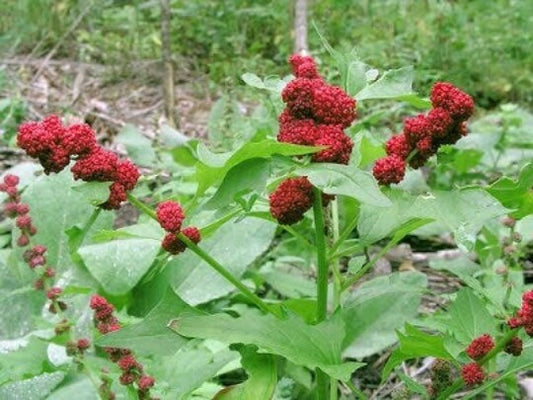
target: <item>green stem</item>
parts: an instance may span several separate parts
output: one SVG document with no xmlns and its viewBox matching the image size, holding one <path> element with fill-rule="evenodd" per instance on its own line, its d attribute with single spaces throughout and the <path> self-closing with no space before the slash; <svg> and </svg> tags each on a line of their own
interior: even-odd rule
<svg viewBox="0 0 533 400">
<path fill-rule="evenodd" d="M 87 234 L 99 216 L 102 209 L 98 207 L 93 210 L 93 211 L 89 218 L 84 225 L 75 243 L 74 249 L 78 249 L 82 244 Z"/>
<path fill-rule="evenodd" d="M 216 271 L 232 284 L 246 297 L 252 302 L 258 306 L 258 308 L 265 312 L 274 314 L 270 308 L 254 293 L 243 284 L 226 269 L 213 258 L 209 254 L 199 247 L 187 237 L 179 232 L 177 237 L 192 251 L 196 254 Z M 150 217 L 157 220 L 156 213 L 151 208 L 147 206 L 131 194 L 128 194 L 128 200 L 136 207 Z"/>
<path fill-rule="evenodd" d="M 318 400 L 328 400 L 328 394 L 329 396 L 328 390 L 329 382 L 330 378 L 329 377 L 326 373 L 321 370 L 317 368 L 316 371 L 317 392 L 317 396 Z"/>
<path fill-rule="evenodd" d="M 243 284 L 226 269 L 213 258 L 209 254 L 199 247 L 187 237 L 180 232 L 177 236 L 181 241 L 185 243 L 187 247 L 207 263 L 217 272 L 236 287 L 240 292 L 252 302 L 258 306 L 258 308 L 267 313 L 273 313 L 267 305 L 267 304 L 247 287 Z"/>
<path fill-rule="evenodd" d="M 368 398 L 360 389 L 356 387 L 354 383 L 350 381 L 346 381 L 348 382 L 344 382 L 345 384 L 352 392 L 354 394 L 361 400 L 367 400 Z"/>
<path fill-rule="evenodd" d="M 333 307 L 334 311 L 340 304 L 341 295 L 342 291 L 342 278 L 340 270 L 340 264 L 338 258 L 332 258 L 334 259 L 329 259 L 331 266 L 333 274 L 334 284 Z M 333 243 L 337 242 L 339 239 L 339 218 L 338 203 L 336 199 L 331 202 L 331 230 L 332 234 L 331 238 Z"/>
<path fill-rule="evenodd" d="M 313 206 L 316 240 L 318 274 L 317 275 L 317 301 L 316 322 L 319 323 L 325 320 L 327 315 L 328 276 L 328 269 L 326 253 L 325 228 L 322 200 L 322 193 L 317 188 L 313 188 Z M 316 371 L 316 376 L 318 400 L 328 400 L 328 388 L 330 379 L 326 373 L 317 368 Z"/>
<path fill-rule="evenodd" d="M 314 248 L 314 245 L 306 239 L 303 235 L 298 232 L 292 227 L 288 225 L 281 225 L 282 228 L 292 235 L 298 240 L 308 247 L 313 248 Z"/>
<path fill-rule="evenodd" d="M 349 236 L 353 231 L 357 225 L 357 218 L 354 218 L 344 230 L 340 235 L 332 246 L 330 252 L 330 254 L 334 254 L 342 244 Z"/>
<path fill-rule="evenodd" d="M 157 221 L 157 216 L 154 210 L 149 207 L 139 200 L 134 196 L 132 194 L 128 194 L 128 200 L 137 208 L 151 218 Z"/>
<path fill-rule="evenodd" d="M 318 323 L 326 319 L 327 313 L 328 278 L 328 268 L 326 254 L 326 246 L 324 230 L 325 228 L 322 201 L 322 195 L 319 189 L 313 188 L 313 206 L 315 225 L 316 240 L 317 262 L 318 273 L 317 276 L 317 305 L 316 322 Z"/>
<path fill-rule="evenodd" d="M 330 400 L 337 400 L 338 398 L 338 384 L 336 379 L 332 378 L 330 378 Z"/>
</svg>

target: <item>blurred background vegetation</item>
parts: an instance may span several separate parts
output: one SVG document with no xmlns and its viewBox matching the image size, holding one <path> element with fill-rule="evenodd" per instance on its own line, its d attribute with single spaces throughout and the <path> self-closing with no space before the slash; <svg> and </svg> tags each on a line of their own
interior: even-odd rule
<svg viewBox="0 0 533 400">
<path fill-rule="evenodd" d="M 501 103 L 515 102 L 530 108 L 533 102 L 533 28 L 533 2 L 524 0 L 441 0 L 309 0 L 309 17 L 333 46 L 341 50 L 357 49 L 363 61 L 380 68 L 392 68 L 412 64 L 416 72 L 415 88 L 425 94 L 434 80 L 448 80 L 474 95 L 479 106 L 493 108 Z M 5 59 L 19 54 L 42 58 L 57 45 L 57 51 L 53 57 L 116 66 L 118 79 L 127 77 L 129 62 L 158 59 L 160 55 L 160 9 L 158 0 L 42 0 L 4 0 L 0 17 L 0 51 Z M 292 2 L 285 0 L 172 0 L 172 33 L 174 60 L 179 67 L 208 76 L 214 88 L 240 85 L 240 74 L 250 70 L 260 75 L 287 73 L 286 60 L 292 49 Z M 329 61 L 316 32 L 310 27 L 309 38 L 311 51 L 325 66 Z M 81 15 L 83 20 L 73 31 L 68 31 Z"/>
</svg>

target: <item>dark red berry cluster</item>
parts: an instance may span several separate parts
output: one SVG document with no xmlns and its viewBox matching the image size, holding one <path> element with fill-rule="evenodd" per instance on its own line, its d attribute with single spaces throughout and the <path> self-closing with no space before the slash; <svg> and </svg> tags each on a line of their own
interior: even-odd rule
<svg viewBox="0 0 533 400">
<path fill-rule="evenodd" d="M 293 55 L 289 60 L 296 78 L 287 84 L 282 93 L 282 98 L 287 106 L 279 118 L 280 127 L 277 139 L 281 142 L 303 145 L 322 146 L 326 148 L 312 155 L 312 161 L 348 164 L 353 147 L 353 141 L 344 133 L 344 129 L 350 126 L 356 117 L 356 101 L 338 87 L 327 84 L 319 74 L 313 58 L 308 56 Z M 271 215 L 281 224 L 288 225 L 293 224 L 303 219 L 304 213 L 311 208 L 313 201 L 313 187 L 306 177 L 290 178 L 281 183 L 275 191 L 269 197 Z M 325 196 L 326 201 L 332 198 Z"/>
<path fill-rule="evenodd" d="M 289 60 L 296 78 L 287 84 L 282 93 L 282 98 L 287 106 L 279 118 L 280 128 L 277 138 L 281 142 L 304 145 L 326 146 L 327 148 L 313 155 L 313 162 L 328 162 L 344 164 L 348 164 L 353 146 L 352 140 L 344 133 L 343 129 L 349 127 L 356 117 L 356 101 L 338 87 L 327 84 L 318 73 L 313 57 L 294 55 Z"/>
<path fill-rule="evenodd" d="M 200 231 L 196 227 L 192 226 L 181 229 L 185 216 L 181 205 L 174 201 L 168 200 L 158 204 L 156 211 L 157 219 L 163 229 L 168 232 L 165 236 L 162 242 L 162 248 L 171 254 L 178 254 L 186 250 L 186 244 L 178 238 L 177 234 L 181 233 L 188 238 L 195 244 L 199 243 L 201 239 Z"/>
<path fill-rule="evenodd" d="M 521 308 L 517 311 L 516 315 L 508 320 L 507 324 L 513 329 L 523 327 L 525 332 L 528 336 L 533 337 L 533 290 L 526 292 L 522 295 L 522 303 Z"/>
<path fill-rule="evenodd" d="M 293 224 L 303 219 L 304 213 L 312 207 L 313 203 L 313 186 L 306 177 L 298 177 L 294 178 L 289 178 L 283 181 L 269 197 L 270 203 L 270 211 L 272 215 L 280 224 L 287 225 Z"/>
<path fill-rule="evenodd" d="M 118 209 L 121 203 L 127 199 L 127 193 L 134 188 L 139 177 L 139 172 L 136 166 L 129 160 L 121 160 L 113 153 L 105 149 L 97 144 L 95 134 L 88 124 L 75 124 L 65 127 L 57 115 L 51 115 L 39 122 L 29 122 L 21 125 L 18 130 L 17 141 L 18 146 L 25 150 L 28 155 L 39 160 L 46 174 L 62 171 L 72 160 L 76 160 L 71 170 L 75 179 L 90 181 L 113 182 L 110 188 L 108 200 L 99 206 L 105 209 Z"/>
<path fill-rule="evenodd" d="M 3 210 L 6 217 L 15 219 L 15 226 L 19 229 L 21 234 L 17 240 L 18 247 L 30 247 L 23 252 L 23 258 L 28 267 L 35 272 L 38 276 L 33 285 L 36 291 L 44 291 L 46 297 L 50 302 L 48 306 L 49 312 L 55 314 L 61 313 L 67 309 L 67 303 L 61 300 L 63 290 L 59 287 L 53 285 L 53 279 L 56 274 L 56 269 L 48 265 L 46 257 L 47 248 L 41 244 L 31 245 L 31 238 L 38 232 L 29 214 L 30 210 L 29 205 L 21 202 L 21 198 L 18 187 L 19 179 L 16 175 L 6 174 L 0 186 L 0 192 L 6 192 L 8 197 Z M 83 351 L 90 347 L 84 345 L 88 339 L 79 339 L 79 343 L 81 347 L 77 347 L 78 343 L 67 345 L 67 352 L 74 356 L 73 347 L 77 348 L 77 354 L 81 355 Z M 71 324 L 67 319 L 62 319 L 55 327 L 55 334 L 59 335 L 69 331 Z"/>
<path fill-rule="evenodd" d="M 433 107 L 428 114 L 420 114 L 411 118 L 407 118 L 404 122 L 403 132 L 390 138 L 386 145 L 387 156 L 377 161 L 373 169 L 374 176 L 380 184 L 387 185 L 400 182 L 404 176 L 407 164 L 415 169 L 423 166 L 428 159 L 437 152 L 439 147 L 443 145 L 456 143 L 461 137 L 467 135 L 466 120 L 474 113 L 474 100 L 467 94 L 449 83 L 439 82 L 433 86 L 430 97 Z"/>
<path fill-rule="evenodd" d="M 20 198 L 18 186 L 19 182 L 18 176 L 10 174 L 4 176 L 3 182 L 0 183 L 0 192 L 5 192 L 8 196 L 3 208 L 4 215 L 8 218 L 15 218 L 15 225 L 20 230 L 20 234 L 17 240 L 17 246 L 24 247 L 28 245 L 30 241 L 30 237 L 35 235 L 37 233 L 37 229 L 33 224 L 32 219 L 29 215 L 30 208 L 27 203 L 22 203 Z"/>
<path fill-rule="evenodd" d="M 103 349 L 108 355 L 111 361 L 117 364 L 122 372 L 119 379 L 121 384 L 126 386 L 136 384 L 138 399 L 143 400 L 155 400 L 149 393 L 150 389 L 154 386 L 155 381 L 153 377 L 143 374 L 143 365 L 137 361 L 131 350 L 111 347 L 107 347 Z M 114 306 L 107 301 L 104 297 L 97 295 L 93 295 L 90 300 L 90 307 L 94 312 L 94 322 L 96 327 L 100 333 L 105 334 L 115 331 L 120 330 L 121 326 L 114 314 Z M 104 384 L 101 389 L 107 399 L 113 399 L 114 395 L 110 390 L 108 385 Z"/>
</svg>

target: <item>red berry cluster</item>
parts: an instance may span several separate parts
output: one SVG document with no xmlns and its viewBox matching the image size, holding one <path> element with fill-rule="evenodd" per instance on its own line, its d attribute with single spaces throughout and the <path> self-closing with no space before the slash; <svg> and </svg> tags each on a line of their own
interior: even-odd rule
<svg viewBox="0 0 533 400">
<path fill-rule="evenodd" d="M 433 86 L 430 97 L 433 107 L 427 115 L 421 114 L 404 121 L 403 133 L 391 137 L 386 144 L 387 157 L 378 160 L 375 165 L 373 171 L 374 176 L 380 184 L 387 185 L 400 182 L 405 175 L 406 164 L 416 169 L 422 166 L 430 157 L 436 153 L 441 145 L 456 143 L 461 137 L 467 134 L 465 121 L 474 113 L 474 100 L 467 94 L 449 83 L 439 82 Z"/>
<path fill-rule="evenodd" d="M 282 99 L 288 105 L 279 118 L 280 128 L 277 138 L 280 142 L 305 145 L 327 146 L 327 148 L 313 155 L 313 162 L 328 162 L 344 164 L 348 164 L 353 146 L 352 140 L 344 134 L 343 129 L 351 125 L 356 116 L 355 108 L 356 104 L 355 100 L 338 87 L 327 84 L 318 73 L 314 60 L 308 56 L 293 55 L 289 60 L 296 78 L 287 84 L 282 93 Z"/>
<path fill-rule="evenodd" d="M 348 164 L 353 146 L 353 142 L 344 132 L 344 128 L 349 127 L 356 117 L 356 101 L 338 87 L 327 84 L 319 74 L 313 58 L 308 56 L 293 55 L 289 60 L 296 78 L 287 84 L 282 93 L 282 98 L 287 106 L 279 118 L 280 127 L 277 139 L 281 142 L 303 145 L 323 146 L 325 149 L 313 154 L 312 161 Z M 286 179 L 270 196 L 270 211 L 273 217 L 281 224 L 288 225 L 293 224 L 301 220 L 304 214 L 313 204 L 313 187 L 306 177 Z M 328 201 L 331 197 L 325 196 L 323 200 Z"/>
<path fill-rule="evenodd" d="M 489 351 L 493 349 L 495 345 L 494 341 L 491 336 L 487 334 L 484 334 L 480 336 L 472 340 L 472 341 L 469 345 L 466 350 L 467 355 L 474 360 L 478 360 L 485 356 Z"/>
<path fill-rule="evenodd" d="M 9 218 L 15 218 L 15 225 L 20 231 L 20 235 L 17 240 L 17 246 L 24 247 L 28 245 L 30 241 L 30 237 L 35 235 L 37 233 L 37 229 L 33 224 L 32 219 L 29 215 L 30 208 L 27 203 L 22 203 L 20 197 L 18 187 L 20 177 L 10 174 L 5 175 L 2 183 L 0 183 L 0 192 L 5 192 L 8 196 L 7 201 L 4 205 L 3 211 L 5 216 Z"/>
<path fill-rule="evenodd" d="M 38 274 L 38 278 L 33 285 L 36 290 L 41 290 L 45 292 L 46 297 L 50 302 L 48 309 L 50 313 L 57 314 L 67 309 L 67 304 L 60 300 L 63 293 L 62 289 L 53 285 L 53 279 L 56 274 L 55 269 L 47 264 L 47 260 L 45 255 L 47 248 L 42 245 L 38 244 L 32 246 L 24 251 L 23 256 L 24 260 L 31 270 Z M 4 205 L 4 213 L 6 217 L 15 219 L 15 225 L 22 232 L 16 243 L 21 247 L 25 247 L 30 245 L 31 237 L 35 235 L 37 231 L 29 214 L 30 210 L 29 205 L 21 202 L 18 187 L 19 179 L 16 175 L 7 174 L 0 185 L 0 191 L 8 194 L 7 202 Z M 71 355 L 77 354 L 80 355 L 89 347 L 89 343 L 88 339 L 79 339 L 78 342 L 69 342 L 67 345 L 67 352 Z M 55 327 L 55 334 L 59 335 L 70 330 L 71 323 L 66 319 L 62 319 Z"/>
<path fill-rule="evenodd" d="M 270 205 L 270 211 L 272 215 L 280 224 L 289 225 L 296 223 L 303 219 L 304 213 L 312 207 L 313 201 L 313 186 L 306 177 L 298 177 L 296 178 L 289 178 L 282 182 L 273 193 L 269 195 Z"/>
<path fill-rule="evenodd" d="M 461 374 L 463 381 L 468 385 L 473 385 L 478 384 L 484 381 L 486 377 L 485 373 L 480 365 L 474 362 L 465 365 L 462 367 Z"/>
<path fill-rule="evenodd" d="M 525 332 L 528 336 L 533 337 L 533 290 L 526 292 L 522 295 L 522 304 L 521 308 L 517 311 L 516 315 L 508 320 L 507 324 L 513 329 L 523 327 Z"/>
<path fill-rule="evenodd" d="M 65 127 L 57 115 L 51 115 L 39 122 L 29 122 L 21 125 L 18 131 L 17 142 L 18 146 L 25 150 L 28 155 L 39 160 L 46 174 L 62 171 L 68 165 L 72 159 L 76 161 L 71 170 L 75 179 L 90 181 L 113 182 L 110 188 L 109 199 L 99 206 L 106 209 L 119 209 L 121 202 L 126 200 L 128 192 L 134 188 L 139 177 L 139 172 L 136 166 L 129 160 L 120 161 L 115 154 L 103 148 L 97 144 L 95 135 L 91 127 L 85 124 L 75 124 Z"/>
<path fill-rule="evenodd" d="M 121 384 L 126 386 L 136 384 L 138 399 L 143 400 L 155 400 L 149 393 L 150 389 L 154 386 L 155 381 L 153 377 L 143 374 L 143 365 L 137 361 L 130 350 L 110 347 L 107 347 L 103 350 L 108 354 L 111 361 L 115 362 L 122 372 L 119 379 Z M 99 332 L 103 334 L 119 330 L 121 327 L 119 322 L 114 315 L 114 306 L 107 301 L 104 297 L 97 295 L 93 295 L 90 300 L 90 307 L 94 312 L 94 322 Z M 104 398 L 111 399 L 115 398 L 105 381 L 100 391 L 105 394 Z"/>
<path fill-rule="evenodd" d="M 181 233 L 188 238 L 195 244 L 199 243 L 201 239 L 200 231 L 196 227 L 192 226 L 181 229 L 185 216 L 181 205 L 174 201 L 168 200 L 158 204 L 156 211 L 157 219 L 163 229 L 168 232 L 163 239 L 162 244 L 163 249 L 170 253 L 175 255 L 185 251 L 187 246 L 183 241 L 178 238 L 177 234 Z"/>
</svg>

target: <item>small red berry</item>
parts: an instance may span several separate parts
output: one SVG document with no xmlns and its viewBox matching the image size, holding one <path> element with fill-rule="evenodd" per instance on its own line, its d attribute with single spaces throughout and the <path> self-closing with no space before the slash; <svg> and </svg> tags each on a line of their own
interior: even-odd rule
<svg viewBox="0 0 533 400">
<path fill-rule="evenodd" d="M 518 356 L 521 355 L 523 348 L 523 344 L 522 340 L 518 337 L 514 336 L 506 345 L 504 350 L 505 352 L 514 356 Z"/>
<path fill-rule="evenodd" d="M 154 386 L 155 380 L 153 377 L 147 375 L 143 375 L 139 380 L 137 383 L 140 390 L 142 391 L 146 391 L 150 389 L 150 388 Z"/>
<path fill-rule="evenodd" d="M 486 376 L 481 366 L 476 363 L 470 363 L 463 366 L 462 369 L 461 374 L 464 381 L 467 385 L 474 385 L 483 382 Z"/>
<path fill-rule="evenodd" d="M 157 218 L 162 228 L 169 232 L 175 233 L 179 231 L 185 217 L 183 210 L 180 204 L 174 201 L 169 200 L 159 203 L 156 209 Z"/>
<path fill-rule="evenodd" d="M 471 358 L 475 360 L 479 359 L 486 355 L 489 351 L 493 349 L 495 345 L 494 341 L 490 335 L 484 334 L 477 338 L 473 339 L 469 345 L 466 350 L 467 355 Z"/>
</svg>

